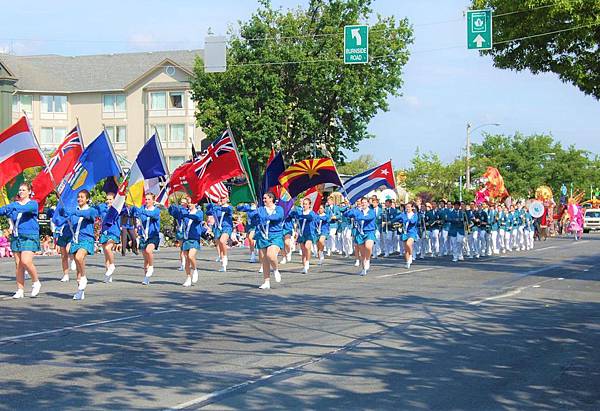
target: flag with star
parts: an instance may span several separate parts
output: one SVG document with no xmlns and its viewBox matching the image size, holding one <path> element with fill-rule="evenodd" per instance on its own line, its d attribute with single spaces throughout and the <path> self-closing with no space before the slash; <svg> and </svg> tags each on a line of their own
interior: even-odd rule
<svg viewBox="0 0 600 411">
<path fill-rule="evenodd" d="M 349 200 L 351 205 L 353 204 L 359 199 L 371 191 L 384 186 L 395 190 L 395 183 L 391 161 L 389 161 L 379 166 L 371 169 L 370 169 L 351 178 L 344 183 L 344 188 L 343 192 Z"/>
<path fill-rule="evenodd" d="M 342 186 L 342 183 L 332 158 L 316 158 L 303 160 L 288 167 L 279 177 L 279 182 L 283 188 L 287 191 L 292 198 L 310 188 L 320 184 L 329 183 Z"/>
</svg>

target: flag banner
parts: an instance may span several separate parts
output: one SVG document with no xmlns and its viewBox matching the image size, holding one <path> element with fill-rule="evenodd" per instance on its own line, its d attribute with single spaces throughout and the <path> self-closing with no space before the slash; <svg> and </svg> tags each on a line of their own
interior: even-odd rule
<svg viewBox="0 0 600 411">
<path fill-rule="evenodd" d="M 20 173 L 9 181 L 7 183 L 0 191 L 0 206 L 4 206 L 12 202 L 17 196 L 20 185 L 25 181 L 24 173 Z"/>
<path fill-rule="evenodd" d="M 43 209 L 46 199 L 51 192 L 56 189 L 55 184 L 60 185 L 64 177 L 71 171 L 83 152 L 83 144 L 81 134 L 76 125 L 66 136 L 63 141 L 51 156 L 47 166 L 35 178 L 32 182 L 33 199 L 38 201 L 40 211 Z"/>
<path fill-rule="evenodd" d="M 192 163 L 192 165 L 186 174 L 186 183 L 190 186 L 192 201 L 198 202 L 205 194 L 208 188 L 218 183 L 244 174 L 244 170 L 232 135 L 229 128 L 217 139 L 196 159 Z"/>
<path fill-rule="evenodd" d="M 168 172 L 160 144 L 158 138 L 155 134 L 147 141 L 138 154 L 130 169 L 128 177 L 124 180 L 119 189 L 111 207 L 108 211 L 105 220 L 104 226 L 110 226 L 116 221 L 125 203 L 139 207 L 142 205 L 145 192 L 145 181 L 156 179 L 166 176 Z M 157 194 L 160 188 L 153 187 Z M 153 186 L 156 183 L 152 182 Z"/>
<path fill-rule="evenodd" d="M 79 159 L 75 164 L 71 172 L 66 175 L 59 187 L 58 191 L 62 201 L 66 207 L 75 207 L 78 192 L 84 189 L 91 190 L 98 182 L 107 177 L 119 176 L 122 172 L 113 150 L 108 136 L 106 132 L 102 131 L 100 135 L 85 148 Z"/>
<path fill-rule="evenodd" d="M 24 115 L 15 123 L 0 133 L 0 187 L 5 186 L 7 182 L 19 174 L 25 169 L 38 166 L 45 166 L 46 162 L 45 158 L 39 147 L 32 131 L 26 117 Z"/>
<path fill-rule="evenodd" d="M 217 203 L 222 197 L 226 197 L 230 194 L 229 193 L 226 187 L 223 182 L 220 182 L 210 187 L 209 188 L 205 193 L 205 197 L 211 201 Z"/>
<path fill-rule="evenodd" d="M 319 184 L 330 183 L 334 184 L 338 186 L 343 186 L 332 158 L 318 158 L 316 159 L 307 159 L 294 164 L 287 168 L 279 178 L 280 183 L 289 193 L 291 197 L 295 197 L 306 190 Z"/>
<path fill-rule="evenodd" d="M 367 170 L 347 180 L 343 186 L 343 192 L 349 200 L 352 205 L 359 199 L 371 191 L 383 186 L 385 186 L 391 189 L 395 189 L 395 185 L 391 160 L 379 166 L 368 170 Z"/>
<path fill-rule="evenodd" d="M 270 190 L 275 187 L 274 192 L 279 199 L 281 195 L 279 187 L 279 178 L 282 173 L 284 173 L 285 169 L 282 153 L 278 152 L 276 155 L 274 150 L 272 149 L 262 180 L 260 189 L 261 189 L 259 201 L 262 205 L 262 195 Z"/>
<path fill-rule="evenodd" d="M 311 201 L 313 212 L 314 210 L 317 214 L 322 203 L 323 195 L 322 191 L 324 187 L 322 186 L 324 185 L 320 185 L 311 188 L 306 191 L 304 196 L 305 198 L 309 198 Z"/>
<path fill-rule="evenodd" d="M 236 205 L 240 203 L 252 203 L 256 201 L 256 194 L 254 190 L 254 185 L 248 159 L 246 152 L 243 152 L 241 156 L 242 161 L 245 171 L 245 175 L 237 177 L 231 180 L 231 185 L 230 202 L 232 205 Z"/>
</svg>

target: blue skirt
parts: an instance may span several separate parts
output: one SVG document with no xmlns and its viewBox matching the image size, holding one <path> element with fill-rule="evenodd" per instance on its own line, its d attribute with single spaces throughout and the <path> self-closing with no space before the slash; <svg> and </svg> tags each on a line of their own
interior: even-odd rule
<svg viewBox="0 0 600 411">
<path fill-rule="evenodd" d="M 191 239 L 187 239 L 182 242 L 181 246 L 181 250 L 184 251 L 188 251 L 192 249 L 198 249 L 196 250 L 202 249 L 198 240 Z"/>
<path fill-rule="evenodd" d="M 56 241 L 56 242 L 59 247 L 67 247 L 67 246 L 72 240 L 72 236 L 70 235 L 60 235 Z"/>
<path fill-rule="evenodd" d="M 284 228 L 282 232 L 282 234 L 284 237 L 290 235 L 288 236 L 293 236 L 293 229 L 288 229 Z"/>
<path fill-rule="evenodd" d="M 153 244 L 155 245 L 155 249 L 158 250 L 160 241 L 159 237 L 149 237 L 146 241 L 142 236 L 140 239 L 139 246 L 140 250 L 145 250 L 146 248 L 149 244 Z"/>
<path fill-rule="evenodd" d="M 307 241 L 311 241 L 314 244 L 316 241 L 317 240 L 315 235 L 311 235 L 303 236 L 305 235 L 300 235 L 298 238 L 297 242 L 303 244 L 307 242 Z"/>
<path fill-rule="evenodd" d="M 99 241 L 100 244 L 104 244 L 108 242 L 108 241 L 112 241 L 117 244 L 119 244 L 121 241 L 120 237 L 117 236 L 113 234 L 101 234 Z"/>
<path fill-rule="evenodd" d="M 35 252 L 40 251 L 40 246 L 39 235 L 18 234 L 18 237 L 11 236 L 10 245 L 12 252 L 16 252 L 29 251 Z"/>
<path fill-rule="evenodd" d="M 317 239 L 321 238 L 319 237 L 324 237 L 326 241 L 327 240 L 328 240 L 330 236 L 330 233 L 328 232 L 323 232 L 323 231 L 319 234 L 317 234 Z"/>
<path fill-rule="evenodd" d="M 284 243 L 282 234 L 276 235 L 269 235 L 269 239 L 265 239 L 261 233 L 257 232 L 255 237 L 256 245 L 256 249 L 265 249 L 271 246 L 276 246 L 280 249 L 284 249 Z"/>
<path fill-rule="evenodd" d="M 376 241 L 376 236 L 375 231 L 368 231 L 370 232 L 365 232 L 362 234 L 358 232 L 356 234 L 354 237 L 354 242 L 358 245 L 362 245 L 366 243 L 366 241 L 370 240 L 372 241 Z"/>
<path fill-rule="evenodd" d="M 94 246 L 94 241 L 92 240 L 82 240 L 78 242 L 71 241 L 71 245 L 69 251 L 70 254 L 74 254 L 80 249 L 84 249 L 87 253 L 89 255 L 93 255 L 95 247 Z"/>
<path fill-rule="evenodd" d="M 232 228 L 229 228 L 219 229 L 215 227 L 213 228 L 213 232 L 216 240 L 220 238 L 222 234 L 228 234 L 230 238 L 232 233 Z"/>
</svg>

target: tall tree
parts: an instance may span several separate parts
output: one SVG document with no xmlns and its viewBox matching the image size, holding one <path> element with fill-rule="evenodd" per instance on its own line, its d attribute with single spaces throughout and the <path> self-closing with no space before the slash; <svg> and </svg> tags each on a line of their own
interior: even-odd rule
<svg viewBox="0 0 600 411">
<path fill-rule="evenodd" d="M 267 160 L 272 144 L 277 143 L 288 161 L 309 157 L 318 149 L 325 148 L 339 162 L 345 158 L 342 149 L 356 150 L 359 141 L 371 137 L 366 128 L 377 111 L 388 109 L 388 95 L 398 95 L 402 84 L 402 70 L 408 59 L 407 45 L 412 41 L 412 32 L 407 20 L 397 20 L 393 17 L 371 16 L 370 0 L 312 0 L 306 9 L 298 8 L 292 10 L 274 9 L 268 0 L 261 0 L 260 7 L 247 22 L 239 22 L 239 30 L 229 32 L 226 73 L 204 73 L 202 60 L 198 59 L 192 84 L 193 98 L 197 103 L 197 122 L 208 135 L 217 135 L 229 122 L 235 134 L 243 136 L 254 173 Z M 369 41 L 370 63 L 362 65 L 343 65 L 343 25 L 375 20 L 370 24 Z"/>
<path fill-rule="evenodd" d="M 337 167 L 340 174 L 351 175 L 355 175 L 377 166 L 378 164 L 372 155 L 360 155 L 357 159 L 349 161 L 342 165 Z"/>
<path fill-rule="evenodd" d="M 494 48 L 481 53 L 492 55 L 495 67 L 520 71 L 528 68 L 532 73 L 549 72 L 556 73 L 562 81 L 573 84 L 585 93 L 600 99 L 600 72 L 597 65 L 600 60 L 600 2 L 596 0 L 472 0 L 473 9 L 490 8 L 494 10 L 493 28 Z"/>
</svg>

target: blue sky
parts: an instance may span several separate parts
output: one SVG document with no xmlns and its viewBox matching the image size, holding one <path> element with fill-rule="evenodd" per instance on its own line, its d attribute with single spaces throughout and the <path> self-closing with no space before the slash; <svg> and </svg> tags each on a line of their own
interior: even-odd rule
<svg viewBox="0 0 600 411">
<path fill-rule="evenodd" d="M 443 160 L 450 161 L 464 149 L 466 124 L 501 123 L 500 127 L 488 127 L 476 131 L 472 137 L 475 142 L 481 141 L 483 131 L 511 134 L 519 131 L 525 134 L 550 133 L 565 145 L 573 144 L 596 153 L 600 153 L 600 103 L 550 74 L 534 76 L 527 72 L 518 73 L 493 68 L 490 57 L 480 57 L 477 52 L 466 50 L 463 14 L 469 3 L 461 0 L 375 0 L 372 7 L 376 13 L 406 17 L 414 27 L 415 42 L 411 47 L 411 57 L 405 69 L 402 97 L 390 98 L 390 111 L 378 114 L 372 121 L 370 130 L 377 138 L 361 143 L 359 152 L 350 154 L 350 159 L 362 154 L 371 154 L 382 161 L 392 158 L 395 166 L 407 167 L 416 149 L 438 152 Z M 228 27 L 248 18 L 259 3 L 251 0 L 221 0 L 217 2 L 189 0 L 105 0 L 101 3 L 61 0 L 50 1 L 30 0 L 25 8 L 16 1 L 3 6 L 2 23 L 0 27 L 0 51 L 12 51 L 18 54 L 58 54 L 71 55 L 154 50 L 200 48 L 209 29 L 215 34 L 225 34 Z M 273 0 L 275 6 L 293 7 L 306 2 Z"/>
</svg>

